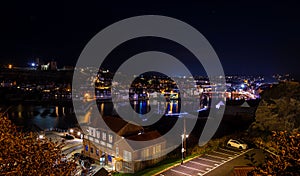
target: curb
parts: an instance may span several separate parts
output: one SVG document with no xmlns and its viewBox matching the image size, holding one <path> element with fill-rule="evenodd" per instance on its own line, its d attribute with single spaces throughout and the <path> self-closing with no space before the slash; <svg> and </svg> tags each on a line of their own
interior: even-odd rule
<svg viewBox="0 0 300 176">
<path fill-rule="evenodd" d="M 158 172 L 153 175 L 157 175 L 156 176 L 164 172 L 177 166 L 181 165 L 180 161 L 179 163 L 176 164 L 164 169 L 164 170 Z M 200 155 L 195 156 L 191 158 L 187 159 L 183 161 L 183 164 L 190 161 L 191 160 L 192 160 L 203 155 L 204 154 L 200 154 Z"/>
</svg>

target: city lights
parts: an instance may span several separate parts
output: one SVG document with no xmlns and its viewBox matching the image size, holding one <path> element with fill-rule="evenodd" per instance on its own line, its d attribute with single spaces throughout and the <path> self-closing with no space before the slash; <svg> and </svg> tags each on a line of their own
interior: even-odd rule
<svg viewBox="0 0 300 176">
<path fill-rule="evenodd" d="M 131 2 L 105 3 L 99 1 L 91 3 L 40 3 L 28 1 L 18 2 L 3 1 L 1 26 L 0 83 L 0 175 L 63 175 L 78 176 L 117 175 L 203 176 L 210 175 L 300 175 L 300 71 L 299 67 L 300 45 L 300 2 L 262 1 L 252 3 L 228 1 L 218 3 L 209 1 L 140 3 Z"/>
</svg>

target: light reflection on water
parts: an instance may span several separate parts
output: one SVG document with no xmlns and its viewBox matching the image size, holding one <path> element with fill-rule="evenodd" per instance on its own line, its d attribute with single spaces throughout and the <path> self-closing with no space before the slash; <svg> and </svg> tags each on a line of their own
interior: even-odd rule
<svg viewBox="0 0 300 176">
<path fill-rule="evenodd" d="M 31 126 L 35 125 L 42 129 L 56 128 L 65 129 L 76 126 L 78 123 L 74 111 L 73 106 L 69 105 L 64 106 L 60 105 L 47 106 L 37 105 L 19 104 L 10 109 L 8 116 L 16 125 L 25 127 L 26 128 L 31 128 Z M 158 114 L 162 115 L 168 113 L 180 113 L 181 103 L 175 100 L 167 102 L 161 101 L 153 101 L 151 107 L 149 101 L 134 101 L 130 102 L 132 109 L 139 114 L 145 114 L 151 110 L 151 109 Z M 100 114 L 107 116 L 115 115 L 116 112 L 112 103 L 110 102 L 103 102 L 98 104 Z M 121 108 L 121 107 L 126 105 L 126 102 L 121 102 L 116 106 Z M 191 106 L 185 106 L 190 107 L 191 111 L 195 111 L 199 107 Z"/>
<path fill-rule="evenodd" d="M 20 104 L 15 106 L 14 106 L 10 109 L 8 113 L 8 117 L 17 125 L 19 126 L 23 126 L 25 129 L 30 128 L 36 128 L 35 126 L 42 129 L 56 128 L 65 129 L 75 126 L 77 122 L 73 112 L 74 112 L 72 107 L 70 106 L 46 106 L 36 105 Z"/>
</svg>

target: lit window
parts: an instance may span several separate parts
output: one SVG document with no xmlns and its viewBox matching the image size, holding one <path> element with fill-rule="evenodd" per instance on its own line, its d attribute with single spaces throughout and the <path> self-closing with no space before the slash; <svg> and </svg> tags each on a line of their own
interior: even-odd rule
<svg viewBox="0 0 300 176">
<path fill-rule="evenodd" d="M 113 135 L 111 134 L 109 134 L 109 143 L 113 143 Z"/>
<path fill-rule="evenodd" d="M 160 153 L 161 151 L 161 145 L 157 145 L 156 148 L 156 153 Z"/>
<path fill-rule="evenodd" d="M 149 156 L 149 148 L 148 148 L 144 150 L 143 154 L 145 159 L 147 159 Z"/>
<path fill-rule="evenodd" d="M 102 134 L 102 138 L 105 142 L 106 138 L 106 133 L 104 131 Z"/>
<path fill-rule="evenodd" d="M 85 150 L 88 151 L 88 145 L 85 145 Z"/>
<path fill-rule="evenodd" d="M 96 149 L 96 155 L 99 156 L 99 151 L 100 150 Z"/>
<path fill-rule="evenodd" d="M 123 157 L 124 161 L 132 161 L 132 159 L 131 152 L 124 150 L 123 153 Z"/>
<path fill-rule="evenodd" d="M 97 138 L 100 138 L 100 131 L 96 131 Z"/>
<path fill-rule="evenodd" d="M 116 147 L 116 156 L 120 155 L 119 154 L 119 147 Z"/>
<path fill-rule="evenodd" d="M 153 150 L 153 155 L 157 154 L 156 153 L 156 147 L 154 145 Z"/>
</svg>

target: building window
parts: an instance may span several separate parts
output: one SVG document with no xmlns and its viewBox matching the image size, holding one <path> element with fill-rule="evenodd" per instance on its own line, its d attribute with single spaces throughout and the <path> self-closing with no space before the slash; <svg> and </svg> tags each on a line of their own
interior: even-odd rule
<svg viewBox="0 0 300 176">
<path fill-rule="evenodd" d="M 93 153 L 93 149 L 92 147 L 90 152 Z"/>
<path fill-rule="evenodd" d="M 101 136 L 100 135 L 100 131 L 96 131 L 96 135 L 99 140 Z"/>
<path fill-rule="evenodd" d="M 99 156 L 99 151 L 100 150 L 96 149 L 96 155 Z"/>
<path fill-rule="evenodd" d="M 113 143 L 113 135 L 111 134 L 108 135 L 109 139 L 108 138 L 109 142 L 109 143 Z"/>
<path fill-rule="evenodd" d="M 145 159 L 149 158 L 149 148 L 148 148 L 144 150 L 143 153 L 143 158 Z"/>
<path fill-rule="evenodd" d="M 157 154 L 156 153 L 156 149 L 154 145 L 153 150 L 153 155 Z"/>
<path fill-rule="evenodd" d="M 95 128 L 89 127 L 89 135 L 95 137 L 96 137 L 96 132 Z"/>
<path fill-rule="evenodd" d="M 156 148 L 156 153 L 160 153 L 161 151 L 161 145 L 157 145 Z"/>
<path fill-rule="evenodd" d="M 116 155 L 118 158 L 119 154 L 119 147 L 116 147 Z"/>
<path fill-rule="evenodd" d="M 102 132 L 102 138 L 105 142 L 106 140 L 106 133 L 104 132 Z"/>
<path fill-rule="evenodd" d="M 126 161 L 132 161 L 132 159 L 131 152 L 124 150 L 123 153 L 123 160 Z"/>
<path fill-rule="evenodd" d="M 85 150 L 88 151 L 88 145 L 85 145 Z"/>
</svg>

